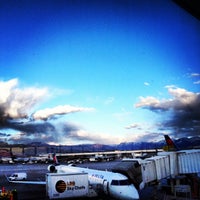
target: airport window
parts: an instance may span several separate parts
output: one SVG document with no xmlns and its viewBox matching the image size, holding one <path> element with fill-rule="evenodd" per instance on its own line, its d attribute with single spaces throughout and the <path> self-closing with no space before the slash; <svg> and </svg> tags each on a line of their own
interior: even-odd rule
<svg viewBox="0 0 200 200">
<path fill-rule="evenodd" d="M 112 180 L 111 185 L 116 185 L 114 186 L 119 185 L 119 186 L 122 185 L 130 185 L 130 181 L 129 183 L 128 179 L 124 179 L 126 180 Z"/>
</svg>

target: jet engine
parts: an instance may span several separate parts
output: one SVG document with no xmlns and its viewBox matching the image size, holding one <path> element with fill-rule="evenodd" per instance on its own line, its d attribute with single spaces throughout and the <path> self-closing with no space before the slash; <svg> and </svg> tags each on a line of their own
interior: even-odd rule
<svg viewBox="0 0 200 200">
<path fill-rule="evenodd" d="M 56 173 L 57 171 L 55 165 L 49 165 L 48 168 L 47 168 L 50 173 Z"/>
</svg>

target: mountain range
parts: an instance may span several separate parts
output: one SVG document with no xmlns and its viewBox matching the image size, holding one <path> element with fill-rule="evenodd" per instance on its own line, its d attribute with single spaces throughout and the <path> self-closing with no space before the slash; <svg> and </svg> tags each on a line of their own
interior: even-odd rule
<svg viewBox="0 0 200 200">
<path fill-rule="evenodd" d="M 34 143 L 34 142 L 29 144 L 23 145 L 25 144 L 18 144 L 10 145 L 4 142 L 0 142 L 0 147 L 11 147 L 15 146 L 27 148 L 28 147 L 46 147 L 50 153 L 51 152 L 67 153 L 76 152 L 90 152 L 115 151 L 119 150 L 121 151 L 136 150 L 157 149 L 162 149 L 166 144 L 165 140 L 161 140 L 163 141 L 155 142 L 142 142 L 138 143 L 134 142 L 126 142 L 118 144 L 113 145 L 95 144 L 87 144 L 68 146 L 70 145 L 64 145 L 60 146 L 50 145 L 43 143 L 38 142 Z M 178 148 L 181 150 L 182 149 L 189 149 L 200 148 L 200 136 L 195 136 L 197 137 L 186 138 L 186 137 L 174 140 L 173 140 Z"/>
</svg>

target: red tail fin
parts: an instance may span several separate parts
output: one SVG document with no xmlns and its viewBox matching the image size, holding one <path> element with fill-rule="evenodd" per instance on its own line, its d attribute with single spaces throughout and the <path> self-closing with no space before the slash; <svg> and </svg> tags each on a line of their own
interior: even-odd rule
<svg viewBox="0 0 200 200">
<path fill-rule="evenodd" d="M 167 143 L 168 151 L 178 150 L 178 148 L 171 138 L 167 135 L 164 135 L 166 143 Z"/>
<path fill-rule="evenodd" d="M 59 164 L 57 159 L 56 154 L 53 154 L 53 161 L 55 165 L 58 165 Z"/>
</svg>

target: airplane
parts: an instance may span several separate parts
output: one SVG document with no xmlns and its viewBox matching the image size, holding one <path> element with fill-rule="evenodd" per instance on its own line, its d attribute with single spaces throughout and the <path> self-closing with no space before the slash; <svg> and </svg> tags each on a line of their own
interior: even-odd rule
<svg viewBox="0 0 200 200">
<path fill-rule="evenodd" d="M 101 185 L 105 194 L 110 196 L 116 199 L 125 200 L 139 200 L 139 196 L 138 192 L 133 184 L 130 183 L 127 177 L 119 173 L 116 173 L 108 171 L 97 170 L 85 168 L 75 167 L 77 166 L 55 165 L 49 165 L 48 170 L 52 173 L 88 173 L 89 184 L 92 185 Z"/>
<path fill-rule="evenodd" d="M 0 159 L 0 163 L 7 163 L 11 164 L 14 163 L 11 157 L 1 157 Z"/>
<path fill-rule="evenodd" d="M 13 158 L 13 162 L 18 163 L 28 163 L 29 162 L 29 158 L 27 157 L 15 157 L 17 158 Z"/>
<path fill-rule="evenodd" d="M 110 155 L 96 154 L 95 156 L 89 157 L 89 161 L 94 162 L 108 161 L 115 160 L 116 156 L 114 155 Z"/>
<path fill-rule="evenodd" d="M 127 177 L 119 173 L 112 172 L 108 171 L 97 170 L 85 168 L 78 167 L 71 165 L 63 165 L 59 164 L 55 154 L 54 159 L 54 164 L 48 166 L 48 171 L 51 173 L 63 174 L 64 173 L 87 173 L 88 175 L 89 185 L 95 189 L 97 194 L 100 192 L 110 196 L 113 198 L 121 200 L 139 200 L 139 194 L 137 190 L 133 184 L 129 181 Z M 10 182 L 15 183 L 36 184 L 44 185 L 47 182 L 41 181 L 13 181 L 7 180 Z M 99 189 L 100 188 L 103 190 L 99 191 Z"/>
<path fill-rule="evenodd" d="M 37 156 L 31 156 L 29 161 L 33 163 L 52 163 L 53 162 L 53 158 L 51 154 L 41 154 Z"/>
</svg>

